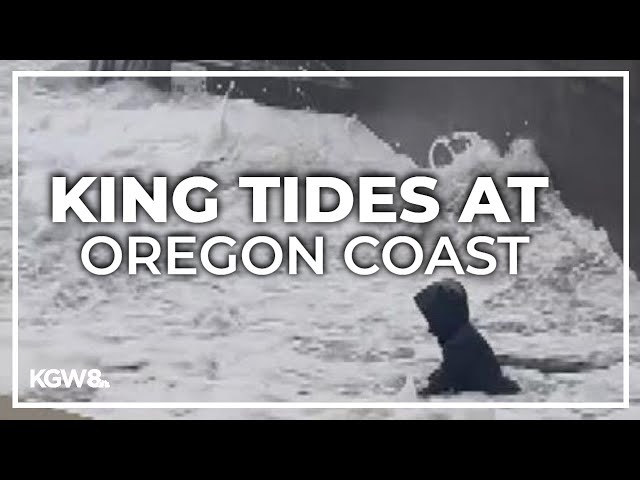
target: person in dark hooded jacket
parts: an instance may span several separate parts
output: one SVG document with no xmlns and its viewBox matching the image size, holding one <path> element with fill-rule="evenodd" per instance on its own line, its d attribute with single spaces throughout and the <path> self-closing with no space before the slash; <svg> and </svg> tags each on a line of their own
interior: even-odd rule
<svg viewBox="0 0 640 480">
<path fill-rule="evenodd" d="M 467 391 L 483 392 L 492 395 L 519 393 L 520 389 L 516 382 L 504 376 L 495 354 L 488 343 L 470 322 L 467 295 L 463 286 L 455 280 L 448 279 L 432 284 L 415 295 L 414 299 L 417 306 L 426 319 L 431 333 L 435 336 L 441 348 L 443 359 L 439 368 L 430 375 L 428 385 L 417 392 L 420 396 L 456 393 Z"/>
</svg>

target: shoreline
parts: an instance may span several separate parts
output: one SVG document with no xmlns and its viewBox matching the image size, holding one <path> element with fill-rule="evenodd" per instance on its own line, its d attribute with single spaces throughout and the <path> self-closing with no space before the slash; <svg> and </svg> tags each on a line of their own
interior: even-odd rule
<svg viewBox="0 0 640 480">
<path fill-rule="evenodd" d="M 11 406 L 11 397 L 6 395 L 0 395 L 0 420 L 91 420 L 91 417 L 71 413 L 63 410 L 41 409 L 13 409 Z"/>
</svg>

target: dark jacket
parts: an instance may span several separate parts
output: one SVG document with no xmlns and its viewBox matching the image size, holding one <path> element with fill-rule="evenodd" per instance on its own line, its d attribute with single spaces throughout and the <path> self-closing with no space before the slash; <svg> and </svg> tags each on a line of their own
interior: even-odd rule
<svg viewBox="0 0 640 480">
<path fill-rule="evenodd" d="M 495 395 L 500 394 L 514 394 L 520 390 L 516 383 L 503 375 L 501 368 L 493 351 L 488 343 L 469 321 L 469 314 L 467 296 L 463 286 L 455 280 L 445 280 L 431 285 L 417 294 L 414 299 L 418 307 L 427 320 L 429 330 L 436 338 L 442 350 L 443 359 L 441 365 L 429 378 L 429 384 L 417 393 L 421 396 L 474 391 Z"/>
</svg>

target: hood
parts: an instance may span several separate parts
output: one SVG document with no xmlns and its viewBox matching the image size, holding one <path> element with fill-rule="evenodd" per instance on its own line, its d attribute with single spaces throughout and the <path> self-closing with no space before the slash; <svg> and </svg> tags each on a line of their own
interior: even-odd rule
<svg viewBox="0 0 640 480">
<path fill-rule="evenodd" d="M 463 326 L 469 322 L 469 312 L 466 292 L 462 284 L 454 280 L 448 279 L 431 284 L 414 296 L 414 300 L 429 325 L 430 332 L 437 338 L 441 345 L 450 338 Z"/>
</svg>

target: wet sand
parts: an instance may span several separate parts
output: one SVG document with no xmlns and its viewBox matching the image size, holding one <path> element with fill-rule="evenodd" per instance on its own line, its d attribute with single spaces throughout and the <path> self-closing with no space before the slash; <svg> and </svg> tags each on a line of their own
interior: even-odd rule
<svg viewBox="0 0 640 480">
<path fill-rule="evenodd" d="M 61 410 L 41 409 L 13 409 L 11 406 L 11 398 L 8 396 L 0 396 L 0 420 L 88 420 L 91 418 L 75 414 L 72 414 Z"/>
</svg>

